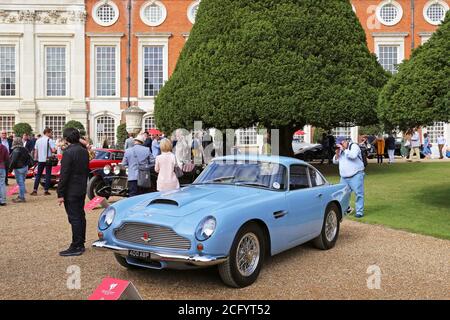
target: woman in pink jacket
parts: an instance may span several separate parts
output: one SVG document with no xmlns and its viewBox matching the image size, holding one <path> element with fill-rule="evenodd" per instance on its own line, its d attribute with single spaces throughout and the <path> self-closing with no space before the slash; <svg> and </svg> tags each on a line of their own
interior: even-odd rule
<svg viewBox="0 0 450 320">
<path fill-rule="evenodd" d="M 157 185 L 157 191 L 163 191 L 174 190 L 180 188 L 179 182 L 177 177 L 175 173 L 175 167 L 177 164 L 175 156 L 172 152 L 172 142 L 168 139 L 163 139 L 160 143 L 160 148 L 162 153 L 156 157 L 155 166 L 155 170 L 158 174 Z"/>
</svg>

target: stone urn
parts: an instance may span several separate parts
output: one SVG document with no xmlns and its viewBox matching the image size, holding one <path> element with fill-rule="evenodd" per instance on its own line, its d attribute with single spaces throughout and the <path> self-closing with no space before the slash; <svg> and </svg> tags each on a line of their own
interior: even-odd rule
<svg viewBox="0 0 450 320">
<path fill-rule="evenodd" d="M 141 132 L 142 126 L 142 122 L 143 116 L 146 112 L 143 110 L 135 106 L 133 106 L 123 111 L 124 115 L 125 115 L 126 127 L 127 132 L 132 133 L 138 134 Z"/>
</svg>

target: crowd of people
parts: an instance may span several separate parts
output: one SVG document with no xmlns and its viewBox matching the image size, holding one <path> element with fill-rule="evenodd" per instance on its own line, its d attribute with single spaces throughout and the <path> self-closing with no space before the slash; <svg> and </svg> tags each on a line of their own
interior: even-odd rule
<svg viewBox="0 0 450 320">
<path fill-rule="evenodd" d="M 25 133 L 21 138 L 13 134 L 9 136 L 5 130 L 2 130 L 1 134 L 0 155 L 0 206 L 6 206 L 6 186 L 8 186 L 8 174 L 13 172 L 19 188 L 19 196 L 15 199 L 11 200 L 15 203 L 25 202 L 25 180 L 30 167 L 34 166 L 34 159 L 33 155 L 37 142 L 41 137 L 40 135 L 36 136 Z"/>
<path fill-rule="evenodd" d="M 367 152 L 368 157 L 376 158 L 378 164 L 383 164 L 386 158 L 389 164 L 395 163 L 395 156 L 398 155 L 410 162 L 414 160 L 419 161 L 423 158 L 428 159 L 433 158 L 433 151 L 438 150 L 434 157 L 439 159 L 450 158 L 450 146 L 446 140 L 443 132 L 440 132 L 436 138 L 436 147 L 438 148 L 433 149 L 430 137 L 428 133 L 424 133 L 422 137 L 418 128 L 414 128 L 405 132 L 401 140 L 397 138 L 396 132 L 391 132 L 386 135 L 369 136 L 365 135 L 360 137 L 359 147 L 362 148 L 363 152 Z M 334 149 L 336 138 L 330 133 L 323 133 L 320 143 L 322 147 L 321 165 L 327 160 L 331 164 L 335 149 Z"/>
<path fill-rule="evenodd" d="M 122 165 L 128 168 L 128 193 L 130 197 L 146 193 L 151 186 L 150 178 L 147 174 L 149 166 L 154 166 L 155 171 L 158 175 L 156 189 L 159 191 L 165 191 L 177 189 L 180 187 L 178 179 L 183 173 L 191 171 L 194 167 L 194 163 L 198 163 L 197 160 L 201 163 L 208 163 L 213 155 L 208 156 L 205 150 L 212 141 L 207 132 L 188 133 L 178 129 L 171 138 L 166 137 L 164 134 L 155 129 L 150 129 L 149 132 L 143 132 L 137 135 L 131 133 L 125 143 L 125 153 Z"/>
</svg>

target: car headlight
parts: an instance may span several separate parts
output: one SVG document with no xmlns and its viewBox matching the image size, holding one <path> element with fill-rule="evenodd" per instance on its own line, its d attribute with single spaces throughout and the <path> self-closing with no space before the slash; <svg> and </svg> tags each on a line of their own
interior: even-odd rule
<svg viewBox="0 0 450 320">
<path fill-rule="evenodd" d="M 111 166 L 107 165 L 106 165 L 103 170 L 104 174 L 109 175 L 111 172 Z"/>
<path fill-rule="evenodd" d="M 216 228 L 217 222 L 216 224 L 216 219 L 212 216 L 208 216 L 201 221 L 197 227 L 196 232 L 196 236 L 197 240 L 202 241 L 204 241 L 210 238 L 214 232 Z"/>
<path fill-rule="evenodd" d="M 119 175 L 121 171 L 121 169 L 120 165 L 116 165 L 116 167 L 115 165 L 113 171 L 115 175 Z"/>
<path fill-rule="evenodd" d="M 128 177 L 129 170 L 130 169 L 126 168 L 125 172 Z"/>
<path fill-rule="evenodd" d="M 112 207 L 110 206 L 104 210 L 100 216 L 98 224 L 98 228 L 103 231 L 104 230 L 105 230 L 110 227 L 114 219 L 116 212 L 116 210 Z"/>
</svg>

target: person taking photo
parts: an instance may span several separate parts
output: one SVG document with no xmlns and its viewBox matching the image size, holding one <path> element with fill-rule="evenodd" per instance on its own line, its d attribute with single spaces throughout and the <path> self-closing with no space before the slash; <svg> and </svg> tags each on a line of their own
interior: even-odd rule
<svg viewBox="0 0 450 320">
<path fill-rule="evenodd" d="M 356 196 L 356 212 L 355 217 L 360 218 L 364 217 L 364 186 L 365 168 L 360 147 L 355 143 L 351 143 L 346 139 L 341 139 L 337 144 L 335 154 L 332 162 L 339 165 L 339 171 L 342 184 L 346 184 Z"/>
</svg>

